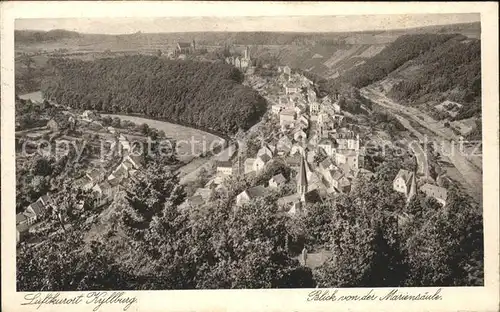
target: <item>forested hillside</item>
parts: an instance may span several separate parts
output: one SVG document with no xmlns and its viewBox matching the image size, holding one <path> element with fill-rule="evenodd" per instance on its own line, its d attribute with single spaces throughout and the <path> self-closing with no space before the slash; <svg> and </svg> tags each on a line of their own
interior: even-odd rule
<svg viewBox="0 0 500 312">
<path fill-rule="evenodd" d="M 162 60 L 156 57 L 136 55 L 132 56 L 104 59 L 91 62 L 66 59 L 54 59 L 49 62 L 56 74 L 42 85 L 42 91 L 47 97 L 75 108 L 92 109 L 106 112 L 121 113 L 137 113 L 152 117 L 164 118 L 174 122 L 227 133 L 234 133 L 240 128 L 247 129 L 257 121 L 266 110 L 266 101 L 259 94 L 250 88 L 241 85 L 243 74 L 235 68 L 225 64 L 187 62 Z"/>
<path fill-rule="evenodd" d="M 404 65 L 393 77 L 399 80 L 392 88 L 389 93 L 391 97 L 399 101 L 409 103 L 417 103 L 427 101 L 441 102 L 447 99 L 465 105 L 459 110 L 455 119 L 465 119 L 481 113 L 481 48 L 479 40 L 465 40 L 465 37 L 458 36 L 430 50 Z"/>
<path fill-rule="evenodd" d="M 405 35 L 400 37 L 378 54 L 371 58 L 361 65 L 345 73 L 336 81 L 346 82 L 358 88 L 364 87 L 374 82 L 384 78 L 390 73 L 408 61 L 445 42 L 454 37 L 456 35 L 444 35 L 424 34 L 422 35 Z"/>
</svg>

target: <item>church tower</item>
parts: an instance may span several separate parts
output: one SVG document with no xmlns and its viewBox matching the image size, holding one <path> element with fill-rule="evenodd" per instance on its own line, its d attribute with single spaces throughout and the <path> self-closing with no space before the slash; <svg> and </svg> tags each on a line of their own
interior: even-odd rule
<svg viewBox="0 0 500 312">
<path fill-rule="evenodd" d="M 301 162 L 299 172 L 297 176 L 297 192 L 301 197 L 301 201 L 305 202 L 305 195 L 307 192 L 308 185 L 307 184 L 307 178 L 306 167 L 304 157 L 302 154 L 301 158 Z"/>
<path fill-rule="evenodd" d="M 415 166 L 413 171 L 411 174 L 411 180 L 410 189 L 408 193 L 407 200 L 408 204 L 411 201 L 412 197 L 416 195 L 417 191 L 417 181 L 416 183 L 417 167 L 418 165 L 415 160 Z"/>
</svg>

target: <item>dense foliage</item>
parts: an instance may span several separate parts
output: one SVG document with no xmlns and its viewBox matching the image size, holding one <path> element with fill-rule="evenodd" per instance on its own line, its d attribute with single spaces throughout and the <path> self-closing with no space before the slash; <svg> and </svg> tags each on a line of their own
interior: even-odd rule
<svg viewBox="0 0 500 312">
<path fill-rule="evenodd" d="M 406 103 L 421 102 L 432 100 L 437 101 L 448 99 L 464 105 L 454 119 L 458 120 L 480 115 L 481 111 L 481 49 L 479 40 L 467 40 L 463 37 L 456 37 L 440 45 L 416 58 L 400 69 L 404 69 L 412 66 L 419 67 L 392 88 L 389 95 L 395 99 Z"/>
<path fill-rule="evenodd" d="M 349 83 L 355 87 L 360 88 L 382 79 L 402 65 L 406 62 L 414 58 L 439 45 L 454 37 L 454 35 L 445 35 L 424 34 L 420 35 L 407 35 L 401 36 L 378 54 L 368 60 L 363 64 L 352 69 L 344 73 L 338 80 Z"/>
<path fill-rule="evenodd" d="M 234 133 L 240 129 L 247 129 L 257 121 L 265 111 L 266 105 L 264 98 L 250 88 L 241 85 L 244 75 L 234 67 L 221 63 L 168 61 L 152 56 L 135 56 L 121 57 L 97 60 L 93 62 L 65 59 L 55 59 L 50 62 L 57 74 L 55 78 L 49 80 L 42 86 L 45 96 L 76 108 L 93 109 L 101 111 L 117 113 L 137 113 L 152 117 L 164 118 L 174 122 L 226 133 Z"/>
</svg>

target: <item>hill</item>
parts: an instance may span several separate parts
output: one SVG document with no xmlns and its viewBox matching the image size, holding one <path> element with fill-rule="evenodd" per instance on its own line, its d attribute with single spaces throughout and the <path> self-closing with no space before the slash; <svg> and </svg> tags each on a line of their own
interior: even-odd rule
<svg viewBox="0 0 500 312">
<path fill-rule="evenodd" d="M 39 36 L 44 32 L 22 31 L 16 31 L 16 52 L 24 52 L 37 53 L 41 51 L 49 52 L 60 49 L 65 49 L 71 52 L 102 52 L 109 51 L 116 52 L 125 51 L 144 52 L 173 50 L 178 41 L 190 42 L 194 39 L 198 46 L 206 48 L 210 51 L 229 45 L 234 51 L 243 50 L 246 45 L 250 47 L 252 57 L 271 63 L 286 65 L 315 73 L 326 78 L 336 78 L 352 68 L 356 68 L 380 52 L 400 36 L 410 34 L 443 34 L 458 33 L 473 38 L 480 38 L 480 23 L 464 24 L 441 25 L 407 29 L 401 29 L 382 31 L 314 33 L 282 32 L 199 32 L 173 33 L 141 33 L 117 35 L 89 34 L 83 34 L 63 36 L 58 40 L 37 40 L 54 37 L 47 35 Z"/>
<path fill-rule="evenodd" d="M 110 113 L 136 113 L 152 117 L 163 118 L 173 122 L 225 133 L 234 133 L 241 128 L 246 130 L 260 119 L 266 108 L 266 101 L 254 90 L 241 84 L 243 77 L 242 73 L 232 66 L 220 63 L 169 61 L 151 56 L 130 56 L 102 59 L 94 61 L 86 61 L 66 59 L 52 59 L 48 62 L 55 74 L 42 84 L 42 91 L 46 97 L 76 108 L 93 109 Z"/>
</svg>

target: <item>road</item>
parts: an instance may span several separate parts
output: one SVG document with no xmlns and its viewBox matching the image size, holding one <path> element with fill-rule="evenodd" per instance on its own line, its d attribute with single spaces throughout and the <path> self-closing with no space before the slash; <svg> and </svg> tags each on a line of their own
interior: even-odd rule
<svg viewBox="0 0 500 312">
<path fill-rule="evenodd" d="M 482 203 L 482 170 L 468 160 L 468 156 L 460 151 L 458 144 L 458 138 L 452 131 L 436 120 L 415 108 L 401 105 L 388 98 L 374 87 L 370 86 L 360 90 L 361 95 L 375 103 L 385 108 L 402 122 L 403 126 L 416 135 L 421 141 L 426 138 L 428 142 L 433 142 L 436 149 L 443 158 L 447 158 L 460 173 L 463 177 L 460 182 L 469 195 L 474 198 L 477 202 Z M 418 130 L 411 126 L 410 120 L 414 121 L 434 135 L 431 137 L 425 136 Z M 417 161 L 420 157 L 422 164 L 424 156 L 420 156 L 422 152 L 415 150 L 417 153 Z"/>
</svg>

